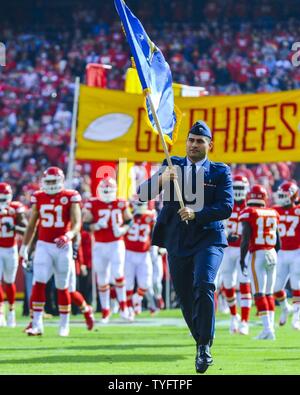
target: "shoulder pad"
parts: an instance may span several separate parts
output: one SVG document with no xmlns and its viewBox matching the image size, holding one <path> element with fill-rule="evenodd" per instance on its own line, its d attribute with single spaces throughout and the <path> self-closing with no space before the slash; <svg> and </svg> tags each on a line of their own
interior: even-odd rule
<svg viewBox="0 0 300 395">
<path fill-rule="evenodd" d="M 210 165 L 214 167 L 227 169 L 231 169 L 230 168 L 227 164 L 220 162 L 210 162 Z"/>
</svg>

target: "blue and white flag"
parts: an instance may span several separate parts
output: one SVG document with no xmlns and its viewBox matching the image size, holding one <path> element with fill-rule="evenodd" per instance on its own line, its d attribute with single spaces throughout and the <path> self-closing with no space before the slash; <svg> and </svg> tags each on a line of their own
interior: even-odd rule
<svg viewBox="0 0 300 395">
<path fill-rule="evenodd" d="M 177 134 L 181 117 L 181 112 L 174 104 L 174 98 L 172 84 L 172 77 L 170 68 L 159 48 L 151 41 L 140 22 L 126 5 L 123 0 L 115 0 L 115 5 L 123 26 L 131 51 L 143 90 L 145 94 L 150 93 L 152 101 L 164 135 L 165 141 L 172 144 L 176 141 Z M 152 112 L 146 96 L 146 109 L 150 126 L 152 130 L 158 133 Z"/>
</svg>

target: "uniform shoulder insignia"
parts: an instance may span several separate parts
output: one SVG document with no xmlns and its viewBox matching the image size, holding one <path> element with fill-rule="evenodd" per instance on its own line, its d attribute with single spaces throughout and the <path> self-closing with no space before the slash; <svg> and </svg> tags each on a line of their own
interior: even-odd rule
<svg viewBox="0 0 300 395">
<path fill-rule="evenodd" d="M 153 221 L 153 217 L 152 219 L 148 214 L 145 219 L 145 222 L 148 223 L 152 222 Z"/>
<path fill-rule="evenodd" d="M 60 199 L 60 203 L 64 205 L 68 203 L 69 199 L 68 200 L 68 196 L 62 196 Z"/>
<path fill-rule="evenodd" d="M 300 216 L 300 208 L 296 208 L 294 212 L 295 212 L 295 214 Z"/>
<path fill-rule="evenodd" d="M 122 209 L 123 208 L 125 207 L 125 201 L 120 200 L 119 202 L 118 200 L 118 208 Z"/>
</svg>

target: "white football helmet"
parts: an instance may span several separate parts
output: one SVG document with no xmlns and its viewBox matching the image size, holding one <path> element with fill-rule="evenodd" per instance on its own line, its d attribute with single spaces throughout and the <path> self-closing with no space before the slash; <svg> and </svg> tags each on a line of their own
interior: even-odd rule
<svg viewBox="0 0 300 395">
<path fill-rule="evenodd" d="M 50 167 L 44 171 L 41 181 L 41 189 L 46 193 L 50 195 L 56 194 L 60 192 L 64 189 L 64 174 L 62 170 L 60 168 L 56 167 Z"/>
<path fill-rule="evenodd" d="M 117 197 L 117 185 L 115 179 L 111 178 L 105 178 L 101 180 L 97 188 L 97 195 L 99 199 L 100 200 L 104 202 L 109 203 L 115 201 Z"/>
<path fill-rule="evenodd" d="M 297 185 L 293 182 L 289 181 L 285 181 L 278 187 L 277 196 L 277 204 L 283 207 L 288 206 L 295 203 L 294 202 L 299 198 L 298 193 L 299 189 Z"/>
<path fill-rule="evenodd" d="M 233 177 L 233 188 L 234 200 L 237 201 L 244 201 L 246 198 L 250 186 L 248 180 L 245 176 L 239 175 L 237 175 Z"/>
<path fill-rule="evenodd" d="M 1 184 L 0 182 L 0 207 L 4 208 L 5 207 L 12 201 L 12 189 L 10 185 L 6 183 L 2 182 Z"/>
</svg>

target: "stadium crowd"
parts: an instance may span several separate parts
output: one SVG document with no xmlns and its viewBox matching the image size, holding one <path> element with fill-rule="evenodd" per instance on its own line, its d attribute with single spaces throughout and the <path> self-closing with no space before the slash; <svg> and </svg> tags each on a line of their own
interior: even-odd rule
<svg viewBox="0 0 300 395">
<path fill-rule="evenodd" d="M 112 64 L 112 68 L 107 74 L 107 88 L 112 89 L 124 89 L 125 71 L 130 65 L 130 54 L 114 9 L 109 2 L 93 7 L 72 6 L 68 11 L 68 21 L 58 9 L 48 9 L 42 4 L 40 8 L 37 1 L 36 8 L 27 10 L 29 16 L 24 18 L 17 12 L 1 21 L 0 37 L 6 46 L 6 67 L 0 67 L 0 182 L 7 182 L 12 186 L 15 199 L 28 206 L 32 193 L 39 188 L 39 180 L 43 171 L 49 166 L 54 165 L 66 170 L 68 159 L 75 75 L 85 82 L 85 68 L 88 63 Z M 160 47 L 170 65 L 174 81 L 184 84 L 204 87 L 212 95 L 230 95 L 261 92 L 273 92 L 300 88 L 300 68 L 293 67 L 291 61 L 291 48 L 300 33 L 300 23 L 294 8 L 297 2 L 286 1 L 283 9 L 281 0 L 275 3 L 268 0 L 250 2 L 244 1 L 206 1 L 204 5 L 195 0 L 177 1 L 152 1 L 141 4 L 136 1 L 128 1 L 141 19 L 154 42 Z M 270 197 L 283 180 L 295 180 L 299 185 L 300 177 L 300 167 L 298 163 L 280 163 L 231 165 L 234 174 L 246 175 L 251 185 L 257 182 L 266 187 Z M 79 164 L 75 167 L 74 186 L 81 193 L 90 191 L 90 166 Z M 91 269 L 91 261 L 89 257 L 87 267 Z M 91 302 L 91 294 L 86 299 Z"/>
<path fill-rule="evenodd" d="M 29 19 L 14 14 L 15 20 L 8 17 L 1 25 L 1 40 L 6 44 L 7 52 L 6 67 L 0 67 L 0 180 L 11 182 L 16 197 L 26 203 L 30 193 L 38 187 L 37 181 L 42 171 L 52 163 L 66 169 L 68 155 L 74 82 L 77 75 L 84 81 L 85 67 L 90 62 L 110 64 L 114 67 L 107 74 L 107 87 L 111 89 L 123 89 L 125 72 L 129 64 L 130 55 L 114 10 L 109 4 L 103 4 L 99 7 L 74 7 L 66 23 L 62 23 L 62 18 L 55 9 L 48 10 L 45 19 L 45 7 L 38 7 L 38 2 Z M 300 23 L 295 17 L 293 0 L 286 2 L 283 13 L 279 2 L 274 3 L 267 0 L 250 4 L 245 1 L 236 2 L 207 1 L 200 11 L 198 2 L 190 0 L 185 2 L 175 1 L 151 1 L 141 7 L 135 0 L 130 2 L 143 20 L 151 36 L 164 53 L 171 67 L 174 81 L 191 85 L 205 86 L 210 95 L 230 95 L 244 93 L 281 91 L 300 88 L 300 69 L 291 65 L 291 47 L 299 35 Z M 299 178 L 299 165 L 274 163 L 269 165 L 248 166 L 246 171 L 251 179 L 275 188 L 282 179 Z M 90 171 L 88 166 L 77 166 L 77 184 L 84 183 L 83 176 Z M 155 5 L 159 7 L 159 14 L 155 10 Z M 198 10 L 201 18 L 196 17 Z"/>
</svg>

